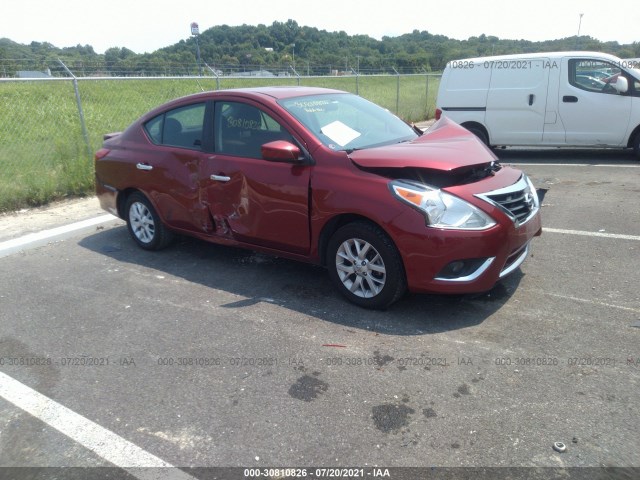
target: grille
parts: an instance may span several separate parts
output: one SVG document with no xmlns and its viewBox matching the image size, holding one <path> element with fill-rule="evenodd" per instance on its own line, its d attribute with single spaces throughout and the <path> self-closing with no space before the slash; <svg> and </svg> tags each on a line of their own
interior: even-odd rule
<svg viewBox="0 0 640 480">
<path fill-rule="evenodd" d="M 477 196 L 500 208 L 519 226 L 529 220 L 535 213 L 539 207 L 537 195 L 535 191 L 527 180 L 523 175 L 518 182 L 511 186 L 506 188 L 490 192 Z"/>
<path fill-rule="evenodd" d="M 489 198 L 509 212 L 517 219 L 519 223 L 523 223 L 534 210 L 534 203 L 529 192 L 522 190 L 512 194 L 488 195 Z"/>
</svg>

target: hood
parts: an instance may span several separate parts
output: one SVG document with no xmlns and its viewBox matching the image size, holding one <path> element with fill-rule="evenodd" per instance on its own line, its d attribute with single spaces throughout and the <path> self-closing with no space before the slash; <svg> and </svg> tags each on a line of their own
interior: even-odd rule
<svg viewBox="0 0 640 480">
<path fill-rule="evenodd" d="M 421 136 L 410 142 L 403 143 L 354 151 L 349 154 L 350 159 L 357 165 L 364 168 L 421 168 L 433 170 L 448 171 L 487 164 L 497 160 L 496 156 L 474 135 L 453 121 L 443 117 Z"/>
</svg>

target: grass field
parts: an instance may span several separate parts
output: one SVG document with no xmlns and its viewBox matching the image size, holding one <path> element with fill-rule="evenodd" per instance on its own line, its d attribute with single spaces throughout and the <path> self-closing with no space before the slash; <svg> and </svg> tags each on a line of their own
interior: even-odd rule
<svg viewBox="0 0 640 480">
<path fill-rule="evenodd" d="M 72 196 L 90 195 L 93 191 L 93 152 L 101 146 L 103 133 L 120 131 L 145 112 L 171 99 L 205 90 L 218 89 L 215 78 L 185 79 L 87 79 L 78 81 L 79 89 L 88 135 L 89 148 L 83 135 L 72 81 L 0 81 L 0 104 L 2 108 L 0 116 L 0 212 L 44 204 L 54 200 Z M 437 76 L 416 75 L 412 76 L 310 77 L 248 78 L 220 78 L 220 89 L 257 86 L 288 85 L 319 86 L 353 92 L 383 106 L 409 122 L 421 121 L 433 116 L 439 80 Z"/>
</svg>

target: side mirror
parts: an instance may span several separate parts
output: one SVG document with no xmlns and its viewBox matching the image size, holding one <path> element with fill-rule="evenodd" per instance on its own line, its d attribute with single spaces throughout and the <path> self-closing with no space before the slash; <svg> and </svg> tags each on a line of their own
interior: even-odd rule
<svg viewBox="0 0 640 480">
<path fill-rule="evenodd" d="M 613 84 L 612 85 L 618 93 L 624 93 L 628 91 L 629 87 L 627 78 L 621 75 L 619 75 L 615 83 Z"/>
<path fill-rule="evenodd" d="M 300 148 L 287 141 L 281 140 L 277 140 L 265 144 L 261 146 L 261 150 L 262 158 L 268 161 L 290 163 L 301 163 L 304 159 Z"/>
</svg>

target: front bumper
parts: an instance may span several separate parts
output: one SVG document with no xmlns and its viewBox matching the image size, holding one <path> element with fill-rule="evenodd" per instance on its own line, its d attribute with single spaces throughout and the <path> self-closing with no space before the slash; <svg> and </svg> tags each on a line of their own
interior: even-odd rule
<svg viewBox="0 0 640 480">
<path fill-rule="evenodd" d="M 420 220 L 421 226 L 409 234 L 405 228 L 403 234 L 394 239 L 403 257 L 409 290 L 418 293 L 451 293 L 456 294 L 484 292 L 490 290 L 499 280 L 508 276 L 518 269 L 528 256 L 531 250 L 531 240 L 542 232 L 540 215 L 539 211 L 524 224 L 517 227 L 512 221 L 505 217 L 495 226 L 485 231 L 468 231 L 438 230 L 425 227 L 423 218 L 413 219 L 413 224 Z M 457 269 L 451 267 L 459 263 L 463 265 Z"/>
</svg>

